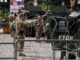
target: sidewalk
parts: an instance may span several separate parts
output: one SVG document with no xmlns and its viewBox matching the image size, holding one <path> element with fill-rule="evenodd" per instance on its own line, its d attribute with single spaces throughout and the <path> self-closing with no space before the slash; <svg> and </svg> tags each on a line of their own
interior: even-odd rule
<svg viewBox="0 0 80 60">
<path fill-rule="evenodd" d="M 52 51 L 51 44 L 50 43 L 42 42 L 41 43 L 39 42 L 35 43 L 37 42 L 34 42 L 26 41 L 24 45 L 24 51 L 23 52 L 26 56 L 27 57 L 22 57 L 18 55 L 17 54 L 18 60 L 52 60 Z M 11 46 L 10 44 L 4 45 L 6 44 L 1 44 L 0 47 L 0 58 L 10 57 L 14 57 L 14 47 L 11 43 Z M 15 40 L 9 35 L 11 34 L 1 34 L 0 37 L 0 42 L 12 42 Z M 27 38 L 26 36 L 26 40 L 33 40 L 36 38 L 29 37 Z M 8 60 L 10 59 L 6 59 L 4 60 Z M 18 53 L 18 52 L 17 51 L 17 53 Z"/>
<path fill-rule="evenodd" d="M 38 42 L 37 43 L 35 42 L 26 41 L 24 45 L 24 51 L 23 52 L 26 56 L 27 57 L 23 57 L 18 55 L 19 53 L 18 51 L 17 54 L 18 52 L 17 56 L 18 60 L 54 60 L 52 59 L 53 57 L 52 52 L 53 54 L 51 44 L 46 42 L 40 42 L 42 43 Z M 0 47 L 0 58 L 9 57 L 14 57 L 14 45 L 10 44 L 12 45 L 9 44 L 5 45 L 6 44 L 1 44 Z M 9 35 L 11 34 L 1 34 L 0 37 L 0 42 L 12 42 L 15 40 Z M 55 51 L 55 60 L 59 60 L 61 55 L 60 56 L 61 52 L 62 51 Z M 26 40 L 35 40 L 35 36 L 34 38 L 30 37 L 26 37 Z M 79 56 L 78 58 L 77 56 L 77 60 L 80 60 Z M 4 59 L 7 60 L 11 60 L 9 59 Z M 43 39 L 43 38 L 42 37 L 42 39 Z"/>
</svg>

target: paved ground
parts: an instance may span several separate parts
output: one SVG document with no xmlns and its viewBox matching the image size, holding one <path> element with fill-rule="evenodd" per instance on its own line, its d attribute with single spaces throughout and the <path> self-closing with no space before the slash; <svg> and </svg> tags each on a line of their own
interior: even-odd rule
<svg viewBox="0 0 80 60">
<path fill-rule="evenodd" d="M 0 44 L 0 58 L 8 57 L 13 57 L 14 56 L 13 52 L 14 54 L 14 48 L 12 44 L 10 45 L 11 44 L 7 44 L 3 45 L 5 44 Z M 11 38 L 9 34 L 3 34 L 5 35 L 1 34 L 0 35 L 0 43 L 9 42 L 13 42 L 13 38 Z M 1 60 L 2 59 L 0 59 L 0 60 Z"/>
<path fill-rule="evenodd" d="M 44 42 L 40 43 L 32 42 L 25 42 L 24 52 L 23 52 L 26 56 L 27 57 L 22 57 L 18 56 L 18 60 L 27 60 L 25 59 L 32 60 L 52 60 L 52 52 L 51 48 L 52 50 L 50 43 L 46 43 Z M 8 44 L 4 45 L 5 44 L 0 44 L 0 58 L 9 57 L 13 57 L 14 55 L 14 49 L 13 45 Z M 14 41 L 12 37 L 8 34 L 0 34 L 0 43 L 3 42 L 13 42 Z M 36 38 L 25 38 L 27 39 L 31 39 L 31 40 Z M 1 58 L 0 60 L 2 60 Z M 5 59 L 4 58 L 4 60 L 5 60 Z"/>
<path fill-rule="evenodd" d="M 43 42 L 39 43 L 33 42 L 25 42 L 24 52 L 23 52 L 26 56 L 27 57 L 23 57 L 16 55 L 18 56 L 18 60 L 52 60 L 52 51 L 51 44 L 49 43 Z M 13 57 L 14 55 L 14 46 L 9 44 L 5 45 L 4 44 L 0 44 L 0 58 L 9 57 Z M 0 34 L 0 43 L 3 42 L 13 42 L 14 41 L 12 37 L 8 34 Z M 56 57 L 56 60 L 59 60 L 60 56 L 61 51 L 60 53 L 60 51 L 56 51 L 55 53 Z M 36 38 L 26 38 L 28 41 L 28 39 L 33 40 Z M 3 59 L 6 60 L 12 60 L 10 59 Z M 2 59 L 0 59 L 0 60 L 4 60 Z M 80 60 L 79 58 L 78 60 Z"/>
</svg>

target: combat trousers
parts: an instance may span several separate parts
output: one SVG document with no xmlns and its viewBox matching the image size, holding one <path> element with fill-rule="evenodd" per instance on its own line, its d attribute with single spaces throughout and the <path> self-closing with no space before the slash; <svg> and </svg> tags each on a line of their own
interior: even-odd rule
<svg viewBox="0 0 80 60">
<path fill-rule="evenodd" d="M 41 32 L 36 32 L 36 39 L 40 39 L 41 35 Z"/>
<path fill-rule="evenodd" d="M 19 35 L 19 38 L 17 39 L 20 39 L 19 44 L 18 48 L 19 46 L 19 52 L 23 52 L 22 51 L 24 47 L 24 35 Z"/>
</svg>

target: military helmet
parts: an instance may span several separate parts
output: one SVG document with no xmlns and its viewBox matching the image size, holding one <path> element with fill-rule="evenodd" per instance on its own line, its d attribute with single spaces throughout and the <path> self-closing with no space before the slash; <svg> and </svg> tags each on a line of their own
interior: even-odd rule
<svg viewBox="0 0 80 60">
<path fill-rule="evenodd" d="M 17 16 L 22 17 L 24 17 L 24 15 L 25 14 L 21 13 Z"/>
</svg>

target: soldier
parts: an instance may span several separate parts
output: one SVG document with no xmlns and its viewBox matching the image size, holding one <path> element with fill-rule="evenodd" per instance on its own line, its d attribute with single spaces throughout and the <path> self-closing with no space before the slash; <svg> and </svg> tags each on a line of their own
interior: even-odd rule
<svg viewBox="0 0 80 60">
<path fill-rule="evenodd" d="M 40 15 L 37 16 L 37 22 L 36 20 L 35 25 L 36 35 L 36 39 L 40 39 L 40 38 L 42 34 L 42 25 L 41 27 L 42 23 L 42 20 Z"/>
<path fill-rule="evenodd" d="M 71 9 L 70 8 L 71 11 L 75 8 L 76 0 L 70 0 L 70 7 Z"/>
<path fill-rule="evenodd" d="M 10 16 L 9 19 L 10 31 L 11 37 L 15 36 L 14 35 L 15 30 L 14 23 L 13 23 L 15 19 L 15 16 Z"/>
<path fill-rule="evenodd" d="M 19 41 L 19 51 L 18 49 L 19 53 L 19 56 L 24 56 L 26 55 L 22 53 L 24 45 L 25 32 L 25 28 L 27 25 L 24 21 L 24 14 L 22 13 L 20 13 L 18 17 L 20 17 L 16 19 L 15 25 L 16 29 L 15 34 L 15 38 L 21 39 L 23 39 Z"/>
</svg>

